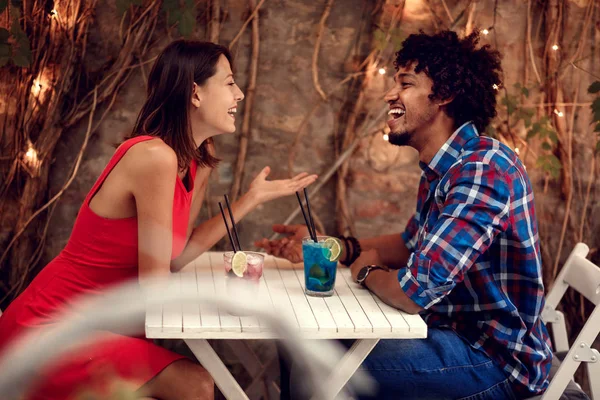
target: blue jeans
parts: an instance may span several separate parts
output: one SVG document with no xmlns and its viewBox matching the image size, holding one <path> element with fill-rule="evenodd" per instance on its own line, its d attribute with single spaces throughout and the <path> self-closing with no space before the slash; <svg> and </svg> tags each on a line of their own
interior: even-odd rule
<svg viewBox="0 0 600 400">
<path fill-rule="evenodd" d="M 496 399 L 509 400 L 516 400 L 506 373 L 483 352 L 474 349 L 451 330 L 439 329 L 429 329 L 427 339 L 402 340 L 388 339 L 381 340 L 362 364 L 362 368 L 368 372 L 379 384 L 378 392 L 374 395 L 373 399 L 397 399 L 401 400 L 422 399 L 443 400 L 447 399 L 480 400 Z M 305 397 L 295 395 L 299 378 L 292 373 L 290 388 L 292 399 Z M 282 389 L 286 386 L 284 382 L 286 369 L 282 369 Z M 285 390 L 282 390 L 282 399 L 286 398 Z"/>
</svg>

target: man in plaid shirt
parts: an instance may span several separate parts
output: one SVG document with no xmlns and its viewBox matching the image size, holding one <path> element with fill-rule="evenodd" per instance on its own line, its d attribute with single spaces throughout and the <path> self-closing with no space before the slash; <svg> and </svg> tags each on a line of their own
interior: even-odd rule
<svg viewBox="0 0 600 400">
<path fill-rule="evenodd" d="M 487 46 L 477 49 L 478 33 L 461 39 L 449 31 L 430 36 L 421 33 L 409 36 L 397 54 L 395 84 L 384 97 L 389 105 L 390 144 L 412 146 L 418 151 L 422 173 L 415 212 L 403 233 L 365 239 L 341 238 L 345 245 L 341 261 L 350 265 L 353 278 L 390 305 L 408 312 L 421 314 L 430 328 L 426 340 L 381 340 L 362 365 L 381 384 L 376 398 L 430 399 L 509 399 L 530 397 L 545 391 L 552 355 L 547 331 L 540 317 L 544 302 L 540 250 L 532 187 L 523 164 L 511 149 L 498 141 L 481 135 L 495 115 L 496 95 L 501 67 L 498 53 Z M 276 241 L 263 240 L 256 243 L 271 253 L 297 262 L 301 260 L 300 238 L 308 234 L 304 226 L 274 226 L 275 230 L 290 236 Z"/>
</svg>

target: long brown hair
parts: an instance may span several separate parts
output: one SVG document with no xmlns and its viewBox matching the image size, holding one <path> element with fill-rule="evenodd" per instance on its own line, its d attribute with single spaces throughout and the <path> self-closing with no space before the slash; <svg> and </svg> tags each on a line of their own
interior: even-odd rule
<svg viewBox="0 0 600 400">
<path fill-rule="evenodd" d="M 201 86 L 216 73 L 216 65 L 221 55 L 225 56 L 232 65 L 232 58 L 228 49 L 215 43 L 190 40 L 176 40 L 168 45 L 161 53 L 154 64 L 148 78 L 147 91 L 147 98 L 139 114 L 130 138 L 141 135 L 147 135 L 159 137 L 173 149 L 177 156 L 179 169 L 186 169 L 194 158 L 198 165 L 213 168 L 218 164 L 219 160 L 211 153 L 212 139 L 207 139 L 197 148 L 192 133 L 189 112 L 189 107 L 193 89 L 193 83 Z"/>
</svg>

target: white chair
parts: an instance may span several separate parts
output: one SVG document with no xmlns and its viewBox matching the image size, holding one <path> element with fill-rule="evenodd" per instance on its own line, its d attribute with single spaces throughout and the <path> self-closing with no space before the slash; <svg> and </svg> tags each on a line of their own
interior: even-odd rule
<svg viewBox="0 0 600 400">
<path fill-rule="evenodd" d="M 552 324 L 554 352 L 567 352 L 566 356 L 551 379 L 549 387 L 542 397 L 543 400 L 558 400 L 561 396 L 571 381 L 575 372 L 581 363 L 585 363 L 590 384 L 592 399 L 600 400 L 600 353 L 591 347 L 600 332 L 600 268 L 585 258 L 589 252 L 588 246 L 583 243 L 577 243 L 557 278 L 546 299 L 546 304 L 542 314 L 543 321 L 547 324 Z M 572 346 L 569 346 L 564 314 L 556 309 L 560 301 L 569 287 L 573 288 L 596 306 Z"/>
</svg>

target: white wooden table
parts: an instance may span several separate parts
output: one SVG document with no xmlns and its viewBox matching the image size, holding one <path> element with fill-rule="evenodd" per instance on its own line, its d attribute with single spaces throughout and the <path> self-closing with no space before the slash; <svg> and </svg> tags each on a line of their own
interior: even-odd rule
<svg viewBox="0 0 600 400">
<path fill-rule="evenodd" d="M 346 354 L 326 386 L 335 394 L 342 389 L 381 338 L 427 338 L 427 327 L 420 316 L 407 314 L 385 304 L 367 290 L 352 281 L 349 269 L 344 267 L 338 269 L 334 296 L 326 298 L 309 297 L 304 294 L 304 271 L 300 268 L 295 268 L 286 260 L 267 256 L 265 260 L 265 266 L 258 290 L 259 295 L 273 305 L 275 311 L 294 317 L 294 327 L 305 339 L 358 339 Z M 248 398 L 209 344 L 205 339 L 278 339 L 277 335 L 257 317 L 251 316 L 238 317 L 199 303 L 188 302 L 183 304 L 166 304 L 148 311 L 146 315 L 145 329 L 147 338 L 168 339 L 184 339 L 199 361 L 208 371 L 223 394 L 229 399 L 244 399 Z M 222 293 L 226 288 L 222 253 L 209 252 L 202 255 L 178 274 L 173 274 L 172 284 L 176 290 L 182 279 L 196 278 L 197 282 L 213 282 L 215 293 Z"/>
</svg>

